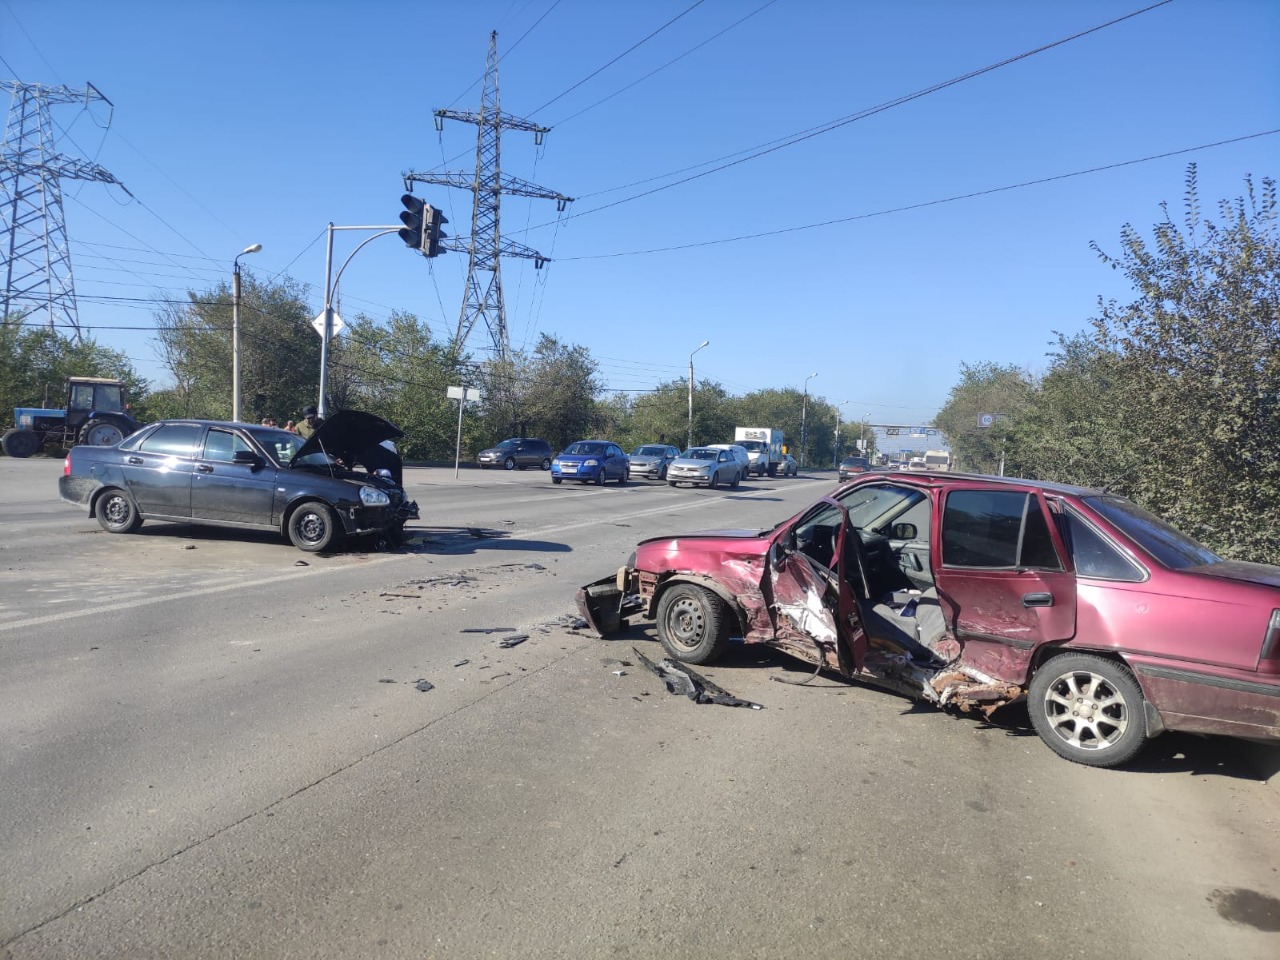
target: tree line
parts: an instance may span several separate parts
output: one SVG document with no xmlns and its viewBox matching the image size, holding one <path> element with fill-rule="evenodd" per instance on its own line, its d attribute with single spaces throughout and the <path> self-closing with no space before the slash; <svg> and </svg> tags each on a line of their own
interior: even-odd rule
<svg viewBox="0 0 1280 960">
<path fill-rule="evenodd" d="M 1280 272 L 1275 181 L 1245 179 L 1245 196 L 1219 202 L 1214 217 L 1203 214 L 1193 164 L 1187 170 L 1181 216 L 1175 221 L 1166 203 L 1149 239 L 1125 223 L 1115 253 L 1093 244 L 1101 264 L 1124 274 L 1134 293 L 1128 302 L 1102 301 L 1083 332 L 1057 335 L 1042 371 L 984 361 L 967 362 L 933 424 L 947 435 L 959 468 L 1096 487 L 1127 495 L 1226 556 L 1280 563 Z M 329 346 L 329 407 L 368 409 L 403 428 L 407 459 L 448 461 L 453 454 L 459 411 L 445 391 L 451 385 L 479 387 L 485 399 L 463 418 L 463 457 L 510 436 L 543 436 L 557 449 L 586 436 L 608 438 L 628 449 L 650 441 L 685 447 L 688 424 L 688 381 L 677 377 L 638 393 L 609 393 L 589 349 L 546 334 L 505 361 L 476 362 L 411 313 L 396 312 L 386 321 L 358 315 Z M 171 383 L 152 390 L 119 352 L 8 318 L 0 325 L 0 407 L 60 405 L 66 375 L 117 376 L 127 382 L 138 419 L 231 417 L 231 288 L 224 283 L 157 308 L 155 348 Z M 271 283 L 246 274 L 241 297 L 242 416 L 296 419 L 317 394 L 320 348 L 302 287 L 291 280 Z M 731 441 L 736 425 L 783 428 L 798 458 L 803 394 L 794 388 L 764 388 L 737 397 L 707 378 L 694 384 L 693 443 Z M 853 449 L 864 425 L 845 421 L 837 439 L 838 409 L 821 397 L 808 397 L 806 464 L 825 468 Z M 979 414 L 996 415 L 990 426 L 979 426 Z"/>
</svg>

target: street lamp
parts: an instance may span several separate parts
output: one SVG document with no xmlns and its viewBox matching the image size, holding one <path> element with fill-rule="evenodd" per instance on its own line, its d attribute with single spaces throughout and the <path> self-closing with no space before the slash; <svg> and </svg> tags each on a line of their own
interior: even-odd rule
<svg viewBox="0 0 1280 960">
<path fill-rule="evenodd" d="M 804 468 L 806 459 L 806 430 L 807 408 L 807 387 L 808 381 L 819 375 L 815 372 L 807 377 L 804 382 L 804 395 L 802 407 L 801 448 L 800 468 Z"/>
<path fill-rule="evenodd" d="M 241 295 L 241 279 L 239 257 L 259 252 L 263 247 L 256 243 L 244 249 L 235 259 L 233 267 L 233 399 L 232 421 L 241 422 L 241 377 L 240 373 L 241 363 L 239 328 L 239 310 Z"/>
<path fill-rule="evenodd" d="M 833 462 L 836 468 L 839 469 L 840 455 L 840 438 L 841 416 L 841 408 L 852 401 L 846 400 L 835 405 L 836 411 L 835 442 L 834 447 Z"/>
<path fill-rule="evenodd" d="M 690 354 L 688 386 L 688 428 L 686 449 L 692 448 L 693 393 L 694 383 L 694 375 L 693 356 L 699 351 L 709 345 L 709 341 L 704 341 Z"/>
</svg>

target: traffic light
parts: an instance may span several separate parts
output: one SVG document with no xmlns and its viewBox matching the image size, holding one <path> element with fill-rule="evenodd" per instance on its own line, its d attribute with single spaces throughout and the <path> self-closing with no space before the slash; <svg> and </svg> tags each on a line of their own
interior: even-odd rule
<svg viewBox="0 0 1280 960">
<path fill-rule="evenodd" d="M 434 257 L 438 255 L 440 241 L 447 236 L 442 229 L 442 225 L 448 222 L 440 209 L 427 205 L 422 213 L 424 218 L 422 251 L 426 257 Z"/>
<path fill-rule="evenodd" d="M 423 200 L 407 193 L 402 196 L 401 201 L 406 210 L 400 214 L 400 219 L 406 226 L 397 231 L 400 237 L 408 247 L 420 251 L 424 250 L 425 240 L 424 228 L 426 224 L 426 210 L 430 209 Z"/>
</svg>

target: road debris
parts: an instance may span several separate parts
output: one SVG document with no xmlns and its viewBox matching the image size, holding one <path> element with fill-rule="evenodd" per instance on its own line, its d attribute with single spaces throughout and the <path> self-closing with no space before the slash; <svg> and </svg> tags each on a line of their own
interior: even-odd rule
<svg viewBox="0 0 1280 960">
<path fill-rule="evenodd" d="M 498 647 L 503 648 L 511 648 L 529 639 L 529 634 L 525 633 L 517 633 L 505 638 L 498 643 Z"/>
<path fill-rule="evenodd" d="M 454 663 L 453 666 L 456 668 L 461 667 L 470 663 L 471 661 L 468 659 L 463 659 Z"/>
<path fill-rule="evenodd" d="M 733 696 L 709 680 L 698 674 L 687 666 L 666 658 L 655 664 L 637 649 L 633 647 L 633 651 L 640 661 L 660 678 L 670 693 L 684 695 L 696 703 L 703 704 L 711 703 L 737 707 L 748 707 L 756 710 L 763 709 L 762 705 Z"/>
<path fill-rule="evenodd" d="M 434 684 L 427 680 L 421 678 L 416 681 L 415 688 L 421 692 L 428 692 L 434 688 Z"/>
<path fill-rule="evenodd" d="M 393 684 L 397 682 L 395 679 L 389 678 L 380 678 L 378 682 L 385 684 Z"/>
<path fill-rule="evenodd" d="M 409 594 L 397 593 L 386 591 L 379 592 L 379 597 L 388 598 L 402 598 L 419 600 L 423 598 L 418 594 Z"/>
<path fill-rule="evenodd" d="M 295 562 L 294 567 L 304 567 L 309 566 L 308 562 L 300 559 Z"/>
<path fill-rule="evenodd" d="M 512 632 L 516 631 L 514 627 L 482 627 L 480 628 L 465 628 L 460 631 L 462 633 L 478 633 L 487 634 Z"/>
</svg>

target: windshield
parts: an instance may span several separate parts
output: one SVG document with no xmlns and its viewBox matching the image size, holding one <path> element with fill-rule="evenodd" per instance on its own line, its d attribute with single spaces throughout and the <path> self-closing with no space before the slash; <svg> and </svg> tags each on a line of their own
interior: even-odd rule
<svg viewBox="0 0 1280 960">
<path fill-rule="evenodd" d="M 766 452 L 768 449 L 768 444 L 759 440 L 742 440 L 737 444 L 752 452 Z"/>
<path fill-rule="evenodd" d="M 1163 520 L 1149 513 L 1127 499 L 1116 496 L 1088 496 L 1082 498 L 1088 505 L 1119 528 L 1164 565 L 1176 570 L 1194 566 L 1223 562 L 1221 558 L 1195 540 L 1180 532 Z"/>
<path fill-rule="evenodd" d="M 714 461 L 718 459 L 720 451 L 714 449 L 704 448 L 693 448 L 684 452 L 681 456 L 682 459 L 703 460 L 709 460 Z"/>
<path fill-rule="evenodd" d="M 632 456 L 641 456 L 660 457 L 665 456 L 667 447 L 655 445 L 644 445 L 639 447 L 633 452 Z"/>
<path fill-rule="evenodd" d="M 856 487 L 837 498 L 848 511 L 851 524 L 856 528 L 876 530 L 880 532 L 910 507 L 924 499 L 925 494 L 921 491 L 899 486 L 885 485 L 864 486 Z"/>
<path fill-rule="evenodd" d="M 593 442 L 576 442 L 569 445 L 564 451 L 565 454 L 572 455 L 581 455 L 585 456 L 596 455 L 603 455 L 605 447 L 603 443 Z"/>
</svg>

